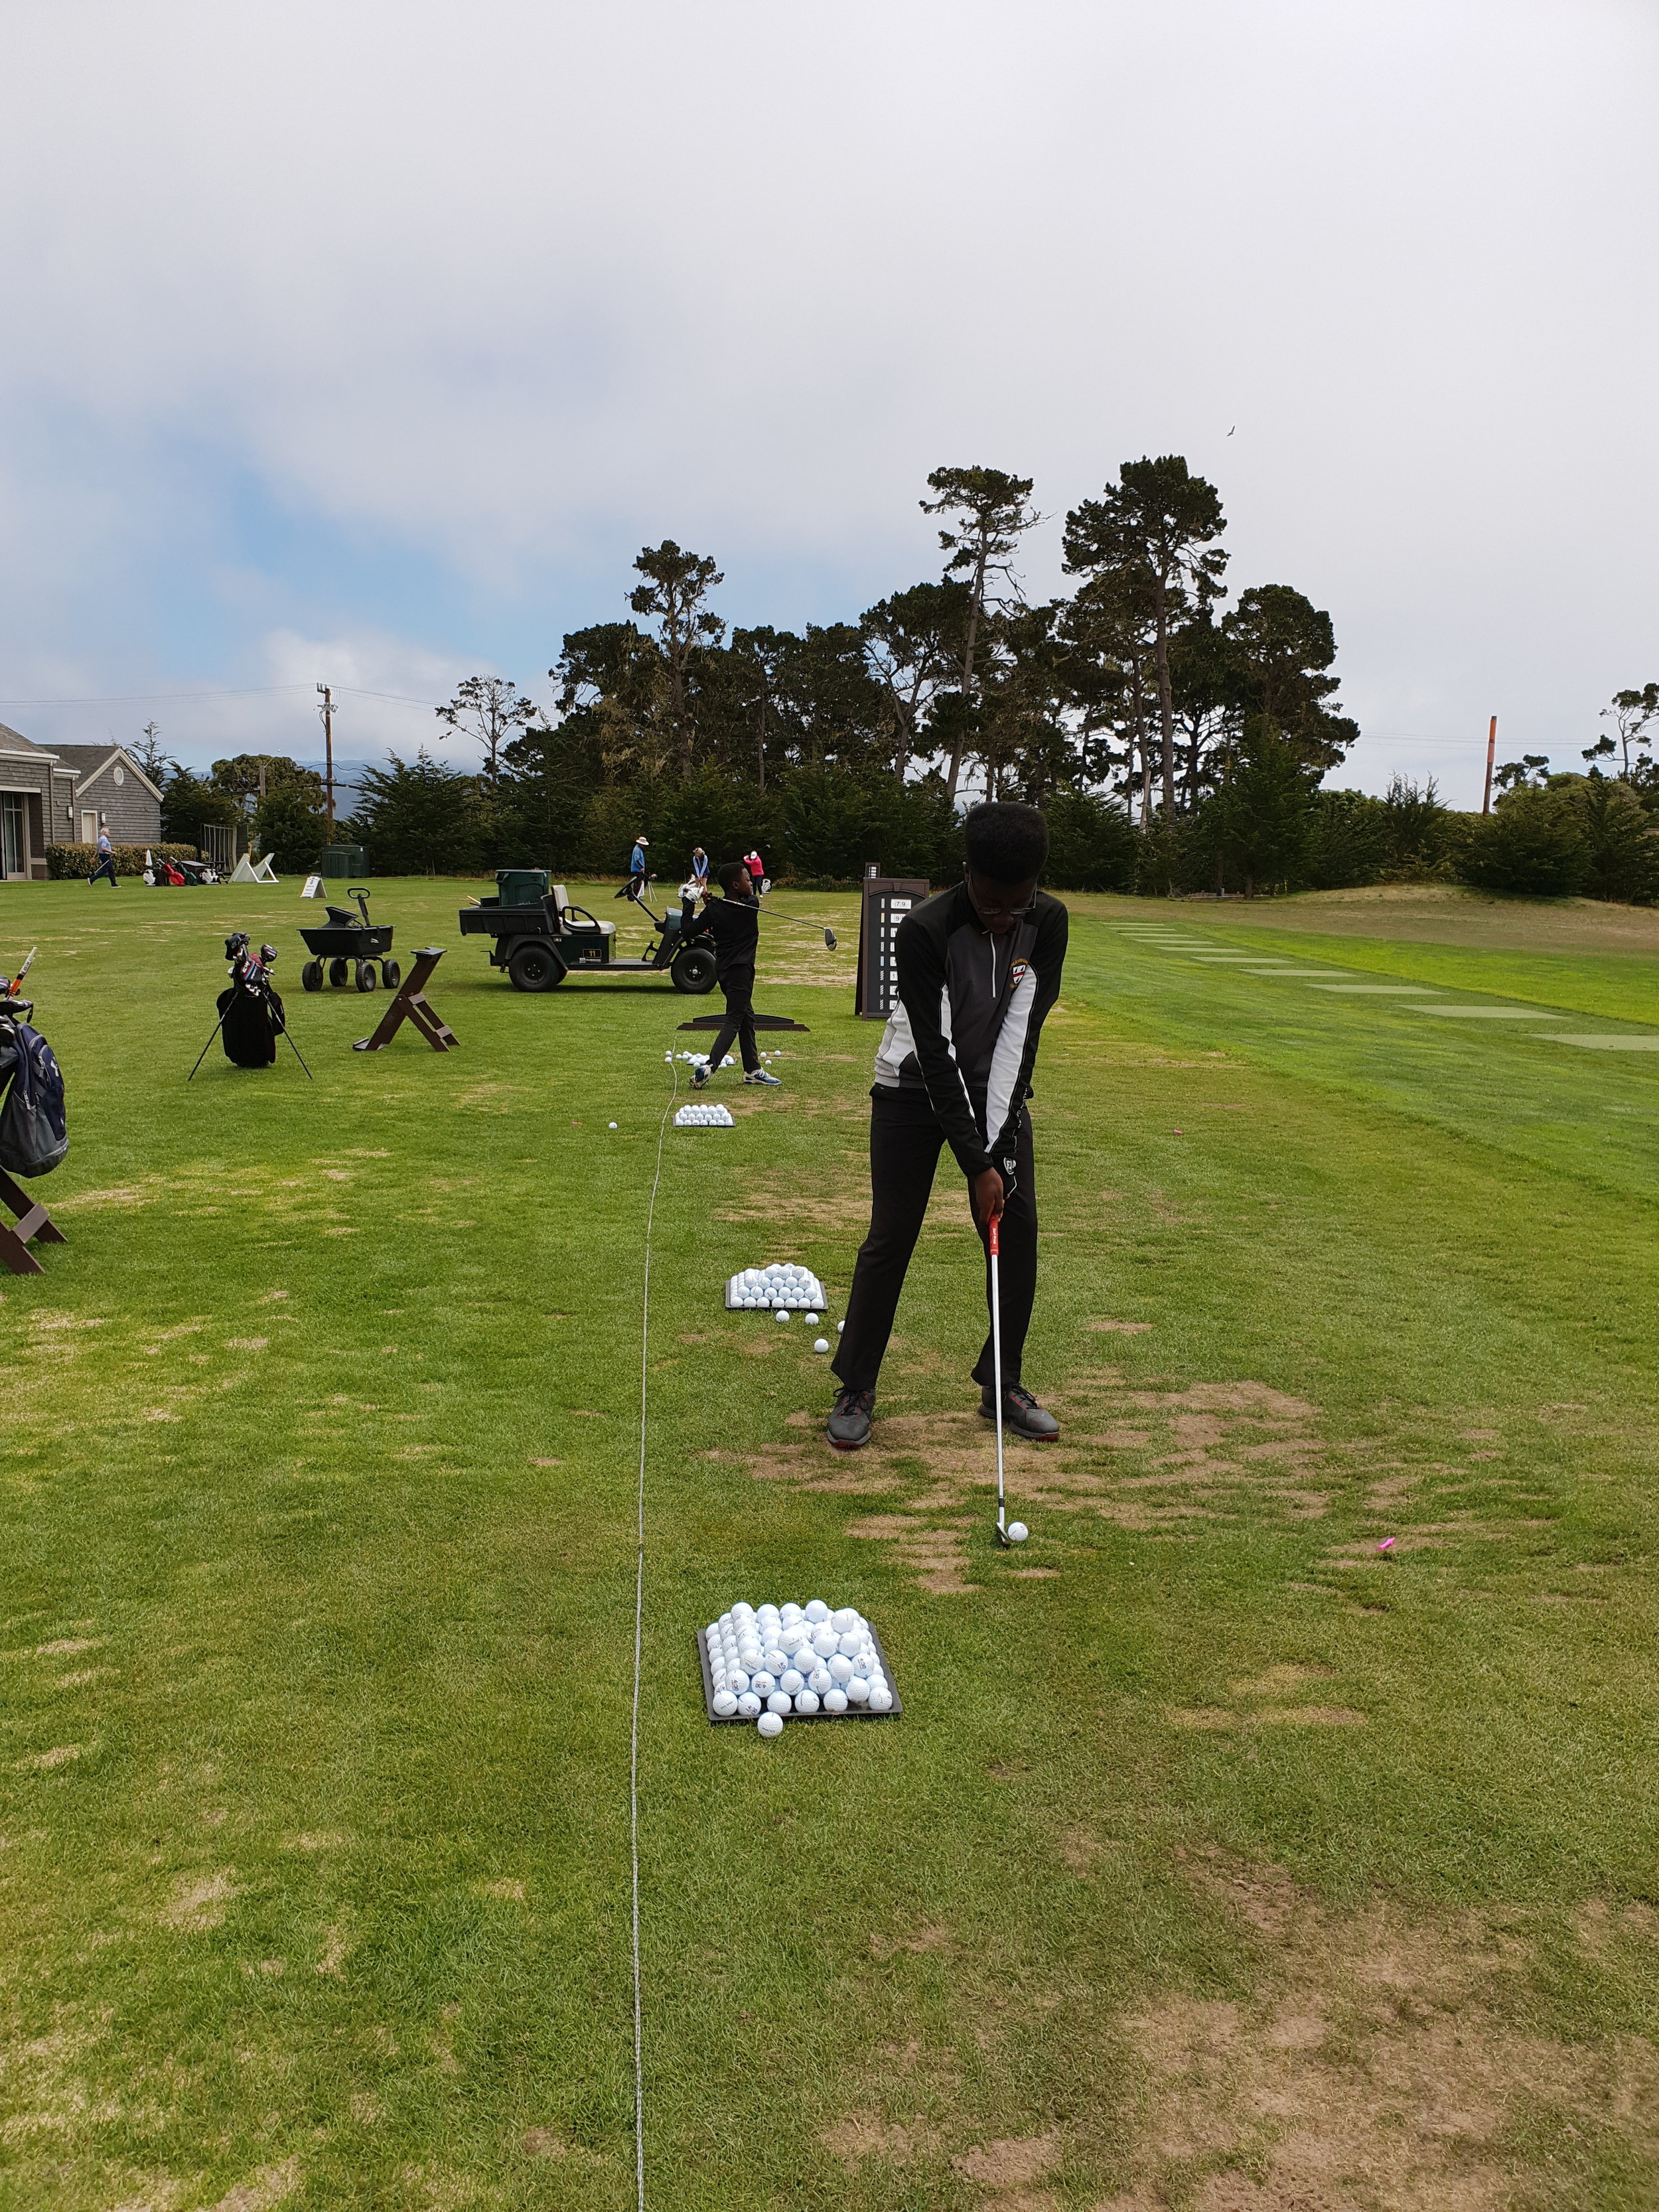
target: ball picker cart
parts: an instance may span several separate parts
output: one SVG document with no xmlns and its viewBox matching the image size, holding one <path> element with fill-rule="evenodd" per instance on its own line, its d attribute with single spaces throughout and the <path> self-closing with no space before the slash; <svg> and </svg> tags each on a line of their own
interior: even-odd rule
<svg viewBox="0 0 1659 2212">
<path fill-rule="evenodd" d="M 326 904 L 327 925 L 300 930 L 300 934 L 313 957 L 301 969 L 301 981 L 307 993 L 323 989 L 325 963 L 328 983 L 341 988 L 351 980 L 360 993 L 373 992 L 376 987 L 376 962 L 380 963 L 380 979 L 387 989 L 395 989 L 402 977 L 398 962 L 389 957 L 393 935 L 392 925 L 373 925 L 369 920 L 367 890 L 353 887 L 346 895 L 357 902 L 359 914 L 333 904 Z"/>
</svg>

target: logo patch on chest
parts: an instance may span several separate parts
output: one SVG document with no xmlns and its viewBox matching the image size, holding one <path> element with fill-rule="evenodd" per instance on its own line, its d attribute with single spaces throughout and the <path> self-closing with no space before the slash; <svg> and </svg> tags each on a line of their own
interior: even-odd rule
<svg viewBox="0 0 1659 2212">
<path fill-rule="evenodd" d="M 1009 987 L 1011 990 L 1018 989 L 1033 973 L 1030 963 L 1023 959 L 1017 959 L 1011 967 L 1009 977 Z"/>
</svg>

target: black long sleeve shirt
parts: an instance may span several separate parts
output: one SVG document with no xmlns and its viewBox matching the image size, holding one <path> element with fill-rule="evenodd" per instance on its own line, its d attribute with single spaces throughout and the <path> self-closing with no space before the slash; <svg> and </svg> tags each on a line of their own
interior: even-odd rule
<svg viewBox="0 0 1659 2212">
<path fill-rule="evenodd" d="M 736 967 L 754 967 L 757 951 L 759 908 L 756 902 L 724 897 L 709 901 L 703 910 L 702 920 L 714 937 L 716 951 L 716 974 L 721 980 Z"/>
<path fill-rule="evenodd" d="M 1012 1127 L 1027 1097 L 1042 1024 L 1058 995 L 1068 935 L 1068 911 L 1058 899 L 1039 890 L 1027 915 L 1005 938 L 992 938 L 981 923 L 963 884 L 927 901 L 902 921 L 894 939 L 899 1005 L 889 1020 L 874 1066 L 878 1087 L 923 1090 L 965 1175 L 976 1176 L 1012 1150 Z"/>
</svg>

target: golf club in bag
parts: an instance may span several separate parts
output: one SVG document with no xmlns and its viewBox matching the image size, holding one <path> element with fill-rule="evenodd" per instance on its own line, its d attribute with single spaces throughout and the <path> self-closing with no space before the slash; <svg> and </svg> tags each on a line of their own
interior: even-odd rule
<svg viewBox="0 0 1659 2212">
<path fill-rule="evenodd" d="M 1004 1409 L 1000 1325 L 999 1217 L 993 1217 L 988 1224 L 988 1236 L 994 1364 L 997 1486 L 996 1540 L 1003 1548 L 1025 1541 L 1028 1533 L 1024 1524 L 1017 1521 L 1011 1525 L 1006 1521 Z"/>
<path fill-rule="evenodd" d="M 276 1060 L 277 1036 L 286 1036 L 308 1079 L 312 1073 L 287 1030 L 283 1001 L 274 988 L 270 972 L 277 951 L 267 943 L 254 955 L 246 933 L 236 932 L 225 939 L 225 957 L 230 964 L 230 986 L 218 996 L 218 1019 L 186 1081 L 192 1081 L 216 1036 L 222 1036 L 225 1054 L 236 1066 L 248 1067 L 269 1066 Z"/>
</svg>

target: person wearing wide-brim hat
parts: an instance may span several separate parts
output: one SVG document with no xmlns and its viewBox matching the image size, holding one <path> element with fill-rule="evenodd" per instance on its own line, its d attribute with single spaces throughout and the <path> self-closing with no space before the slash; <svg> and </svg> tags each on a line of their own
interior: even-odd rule
<svg viewBox="0 0 1659 2212">
<path fill-rule="evenodd" d="M 647 852 L 650 840 L 641 832 L 635 838 L 630 859 L 629 879 L 615 896 L 637 902 L 646 884 L 647 875 Z"/>
</svg>

